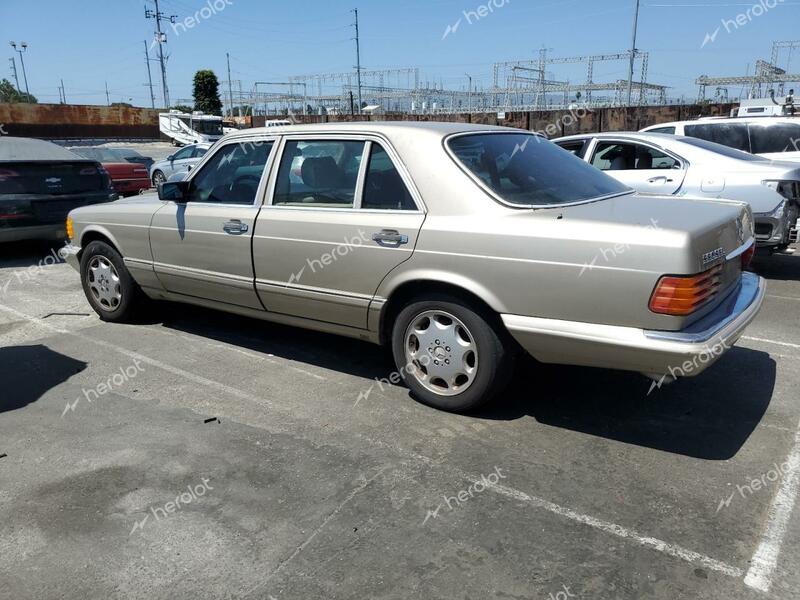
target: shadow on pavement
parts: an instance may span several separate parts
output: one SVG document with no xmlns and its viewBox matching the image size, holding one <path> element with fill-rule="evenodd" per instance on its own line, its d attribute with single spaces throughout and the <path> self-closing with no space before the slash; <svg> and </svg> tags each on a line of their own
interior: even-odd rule
<svg viewBox="0 0 800 600">
<path fill-rule="evenodd" d="M 776 378 L 776 364 L 766 353 L 735 346 L 724 358 L 699 376 L 654 389 L 649 395 L 651 382 L 639 374 L 597 369 L 541 364 L 528 357 L 521 360 L 511 386 L 499 402 L 472 416 L 492 420 L 510 420 L 533 417 L 540 423 L 672 453 L 710 460 L 724 460 L 735 456 L 762 418 L 770 402 Z M 159 319 L 166 327 L 279 357 L 370 379 L 387 377 L 395 368 L 388 353 L 368 343 L 188 306 L 164 305 Z"/>
<path fill-rule="evenodd" d="M 0 395 L 0 413 L 20 409 L 36 401 L 49 390 L 64 382 L 87 367 L 87 363 L 70 358 L 41 345 L 13 346 L 0 348 L 0 381 L 3 389 Z"/>
<path fill-rule="evenodd" d="M 507 395 L 507 401 L 479 415 L 484 418 L 504 420 L 532 416 L 540 423 L 658 450 L 708 460 L 727 460 L 737 454 L 761 420 L 771 400 L 776 377 L 776 362 L 766 353 L 735 346 L 724 358 L 697 377 L 681 379 L 673 384 L 651 389 L 651 381 L 635 373 L 553 365 L 541 365 L 529 358 L 523 362 Z"/>
</svg>

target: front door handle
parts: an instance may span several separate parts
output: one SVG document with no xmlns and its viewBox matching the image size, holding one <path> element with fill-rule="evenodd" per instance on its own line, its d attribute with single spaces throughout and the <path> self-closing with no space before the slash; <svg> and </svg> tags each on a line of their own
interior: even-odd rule
<svg viewBox="0 0 800 600">
<path fill-rule="evenodd" d="M 669 178 L 665 176 L 658 176 L 648 179 L 647 181 L 652 184 L 661 183 L 668 183 L 673 182 L 673 179 Z"/>
<path fill-rule="evenodd" d="M 376 242 L 378 245 L 386 247 L 397 247 L 408 243 L 408 235 L 400 234 L 397 230 L 389 229 L 382 229 L 381 231 L 372 235 L 372 240 Z"/>
<path fill-rule="evenodd" d="M 247 224 L 243 223 L 237 219 L 232 220 L 228 221 L 223 224 L 223 232 L 233 235 L 240 235 L 247 232 L 249 228 Z"/>
</svg>

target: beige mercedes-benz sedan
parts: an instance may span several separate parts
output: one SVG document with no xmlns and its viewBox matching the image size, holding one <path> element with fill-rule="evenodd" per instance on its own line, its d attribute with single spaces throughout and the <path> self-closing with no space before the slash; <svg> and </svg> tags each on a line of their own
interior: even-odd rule
<svg viewBox="0 0 800 600">
<path fill-rule="evenodd" d="M 155 194 L 74 210 L 69 216 L 68 260 L 79 272 L 88 301 L 104 321 L 129 321 L 147 298 L 192 303 L 259 318 L 349 336 L 391 346 L 399 374 L 417 399 L 442 409 L 467 412 L 501 393 L 522 349 L 540 361 L 636 371 L 660 381 L 699 374 L 731 347 L 760 309 L 765 291 L 764 280 L 745 270 L 754 249 L 752 217 L 747 204 L 638 194 L 545 139 L 524 130 L 450 123 L 363 122 L 246 130 L 226 137 L 214 145 L 185 181 L 163 183 Z"/>
</svg>

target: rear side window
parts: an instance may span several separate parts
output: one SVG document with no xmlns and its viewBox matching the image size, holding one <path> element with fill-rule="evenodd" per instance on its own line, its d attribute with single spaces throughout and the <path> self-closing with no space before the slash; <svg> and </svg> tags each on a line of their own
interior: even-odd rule
<svg viewBox="0 0 800 600">
<path fill-rule="evenodd" d="M 751 152 L 751 149 L 747 125 L 744 123 L 705 123 L 701 124 L 685 125 L 684 129 L 685 135 L 724 145 L 733 148 L 747 152 Z"/>
<path fill-rule="evenodd" d="M 542 206 L 574 203 L 602 197 L 631 192 L 630 188 L 595 169 L 576 156 L 567 154 L 553 143 L 538 136 L 522 133 L 492 133 L 488 134 L 469 134 L 450 138 L 447 144 L 461 164 L 483 184 L 506 202 L 520 206 Z"/>
<path fill-rule="evenodd" d="M 647 133 L 654 133 L 671 134 L 675 134 L 677 128 L 673 126 L 668 126 L 666 127 L 661 127 L 649 129 L 648 128 Z"/>
<path fill-rule="evenodd" d="M 581 158 L 585 156 L 586 147 L 588 145 L 586 140 L 575 140 L 577 141 L 558 142 L 554 142 L 559 146 L 564 149 Z"/>
<path fill-rule="evenodd" d="M 681 163 L 660 151 L 644 145 L 630 143 L 602 142 L 597 145 L 591 164 L 602 171 L 619 170 L 646 170 L 679 168 Z"/>
<path fill-rule="evenodd" d="M 272 141 L 257 141 L 253 142 L 243 141 L 222 146 L 209 159 L 191 181 L 189 194 L 191 202 L 199 202 L 250 205 L 254 203 L 258 187 L 268 158 L 273 145 Z"/>
<path fill-rule="evenodd" d="M 350 208 L 354 206 L 356 185 L 364 149 L 364 141 L 320 140 L 318 141 L 288 141 L 285 146 L 278 173 L 273 201 L 273 205 L 333 208 Z"/>
<path fill-rule="evenodd" d="M 388 154 L 380 144 L 372 142 L 364 188 L 362 203 L 362 208 L 366 209 L 391 210 L 416 210 L 416 206 L 403 180 Z"/>
<path fill-rule="evenodd" d="M 749 123 L 749 130 L 753 153 L 759 154 L 766 153 L 800 152 L 800 123 L 776 123 L 772 124 L 762 123 Z"/>
</svg>

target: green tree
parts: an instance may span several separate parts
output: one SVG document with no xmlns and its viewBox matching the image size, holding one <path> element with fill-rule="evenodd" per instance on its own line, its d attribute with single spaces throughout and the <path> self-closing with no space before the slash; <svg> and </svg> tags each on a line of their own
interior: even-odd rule
<svg viewBox="0 0 800 600">
<path fill-rule="evenodd" d="M 195 103 L 195 110 L 201 111 L 207 114 L 222 115 L 222 104 L 219 94 L 219 83 L 217 77 L 212 70 L 200 70 L 195 73 L 194 80 L 193 95 Z"/>
<path fill-rule="evenodd" d="M 185 105 L 178 104 L 170 107 L 170 110 L 178 110 L 185 113 L 192 113 L 194 109 L 192 107 Z"/>
<path fill-rule="evenodd" d="M 7 103 L 19 103 L 23 102 L 32 103 L 37 103 L 38 101 L 34 96 L 25 93 L 21 93 L 13 86 L 11 82 L 4 78 L 5 79 L 0 80 L 0 102 Z"/>
</svg>

